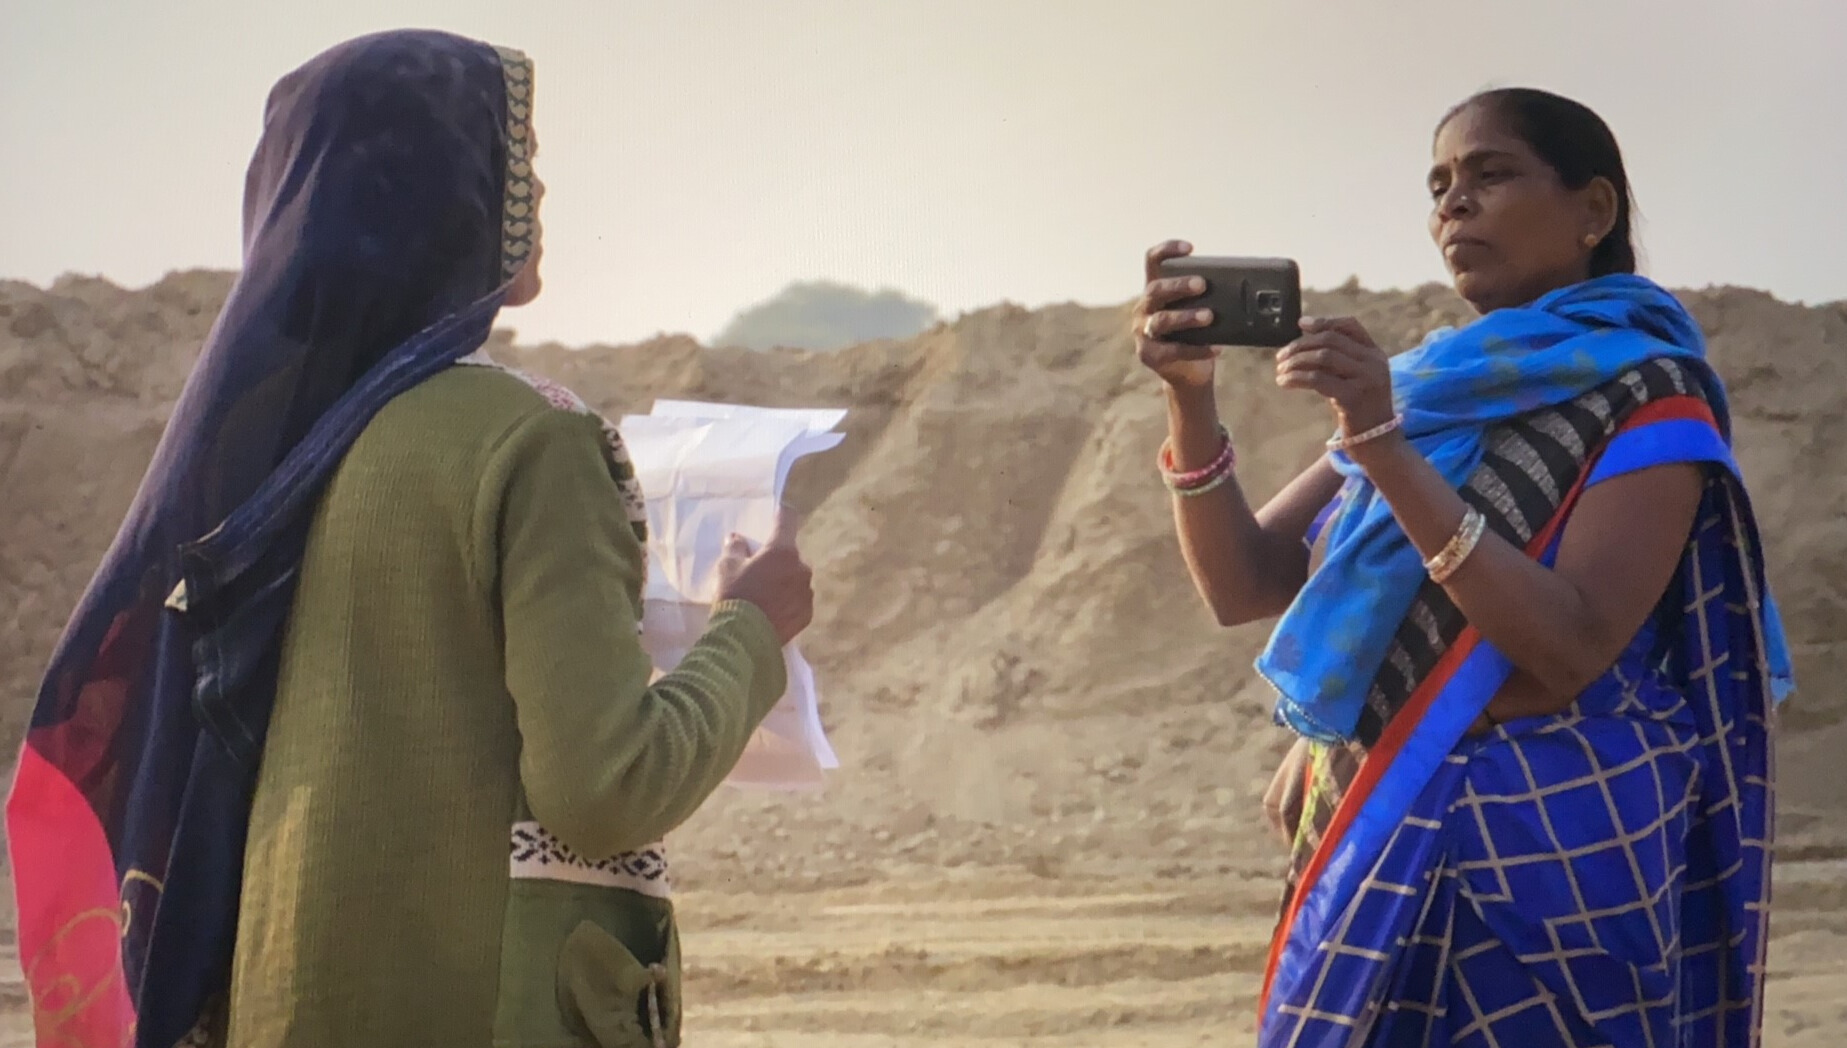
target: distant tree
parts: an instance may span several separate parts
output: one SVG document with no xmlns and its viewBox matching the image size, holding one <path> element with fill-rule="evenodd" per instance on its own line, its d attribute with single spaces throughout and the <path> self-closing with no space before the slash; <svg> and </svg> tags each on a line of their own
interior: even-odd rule
<svg viewBox="0 0 1847 1048">
<path fill-rule="evenodd" d="M 715 338 L 715 344 L 763 350 L 781 347 L 829 351 L 872 340 L 909 337 L 927 329 L 939 320 L 937 307 L 888 288 L 875 292 L 829 280 L 792 283 L 776 296 L 739 312 Z"/>
</svg>

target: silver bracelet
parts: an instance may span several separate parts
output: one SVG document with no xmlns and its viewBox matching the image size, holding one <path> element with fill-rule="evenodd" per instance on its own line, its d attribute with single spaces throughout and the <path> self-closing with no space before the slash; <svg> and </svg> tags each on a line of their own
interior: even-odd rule
<svg viewBox="0 0 1847 1048">
<path fill-rule="evenodd" d="M 1404 421 L 1402 413 L 1395 415 L 1388 421 L 1358 434 L 1349 436 L 1338 436 L 1327 441 L 1326 446 L 1332 451 L 1343 451 L 1382 437 L 1400 428 Z"/>
</svg>

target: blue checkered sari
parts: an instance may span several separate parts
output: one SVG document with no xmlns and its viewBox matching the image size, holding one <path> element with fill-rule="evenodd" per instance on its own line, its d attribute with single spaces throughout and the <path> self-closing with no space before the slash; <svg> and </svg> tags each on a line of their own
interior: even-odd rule
<svg viewBox="0 0 1847 1048">
<path fill-rule="evenodd" d="M 1723 1046 L 1755 1044 L 1761 1020 L 1772 814 L 1770 724 L 1784 656 L 1767 598 L 1757 530 L 1727 442 L 1700 397 L 1682 394 L 1639 409 L 1587 463 L 1552 521 L 1530 529 L 1529 551 L 1549 564 L 1575 495 L 1615 476 L 1667 462 L 1703 462 L 1712 474 L 1682 564 L 1666 598 L 1613 667 L 1562 714 L 1511 721 L 1482 738 L 1463 733 L 1511 670 L 1506 659 L 1464 624 L 1377 739 L 1293 892 L 1273 952 L 1258 1043 L 1265 1048 L 1446 1046 Z M 1499 530 L 1515 539 L 1529 537 L 1502 517 Z"/>
</svg>

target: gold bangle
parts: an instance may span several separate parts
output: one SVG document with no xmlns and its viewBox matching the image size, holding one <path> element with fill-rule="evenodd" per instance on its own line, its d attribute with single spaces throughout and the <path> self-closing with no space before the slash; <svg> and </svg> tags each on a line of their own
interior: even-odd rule
<svg viewBox="0 0 1847 1048">
<path fill-rule="evenodd" d="M 1477 547 L 1486 530 L 1486 518 L 1472 506 L 1466 508 L 1463 519 L 1456 532 L 1441 551 L 1424 563 L 1430 579 L 1440 585 L 1445 584 L 1459 569 Z"/>
</svg>

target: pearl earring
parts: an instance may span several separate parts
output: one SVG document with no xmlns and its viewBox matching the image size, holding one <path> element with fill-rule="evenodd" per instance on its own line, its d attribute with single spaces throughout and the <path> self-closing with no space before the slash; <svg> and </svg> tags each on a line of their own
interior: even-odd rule
<svg viewBox="0 0 1847 1048">
<path fill-rule="evenodd" d="M 1600 237 L 1593 233 L 1585 236 L 1583 242 L 1586 247 L 1594 247 L 1598 244 Z"/>
</svg>

